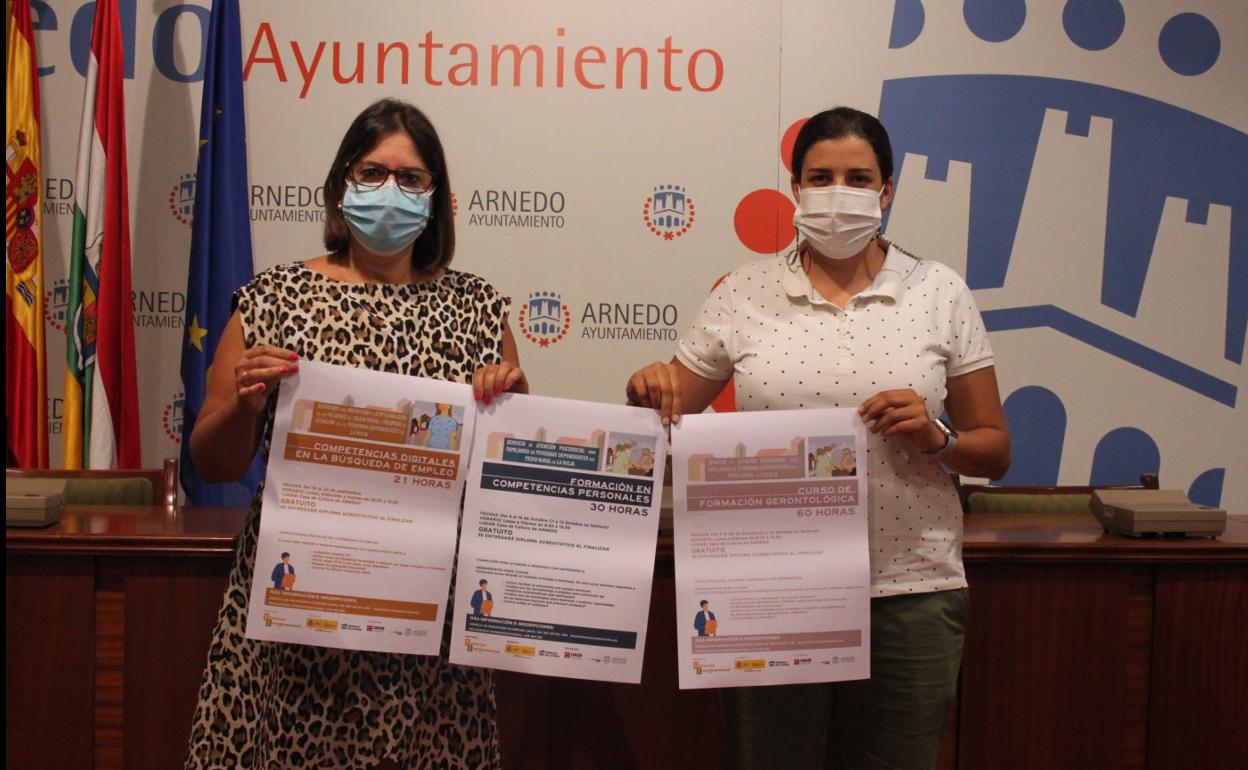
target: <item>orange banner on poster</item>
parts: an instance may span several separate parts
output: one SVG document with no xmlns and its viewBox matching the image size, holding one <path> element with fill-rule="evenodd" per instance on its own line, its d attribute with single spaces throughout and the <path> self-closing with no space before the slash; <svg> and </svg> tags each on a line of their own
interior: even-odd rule
<svg viewBox="0 0 1248 770">
<path fill-rule="evenodd" d="M 433 621 L 437 619 L 438 605 L 434 603 L 401 601 L 314 592 L 294 591 L 269 588 L 265 594 L 265 604 L 271 607 L 375 617 Z"/>
<path fill-rule="evenodd" d="M 285 460 L 350 468 L 354 468 L 443 480 L 450 483 L 458 476 L 459 455 L 417 448 L 377 444 L 369 442 L 291 432 L 287 437 L 283 455 Z"/>
</svg>

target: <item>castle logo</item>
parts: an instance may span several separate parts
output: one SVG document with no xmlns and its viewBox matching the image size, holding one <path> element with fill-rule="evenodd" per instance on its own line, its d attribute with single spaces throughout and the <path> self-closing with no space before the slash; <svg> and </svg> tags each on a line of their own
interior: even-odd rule
<svg viewBox="0 0 1248 770">
<path fill-rule="evenodd" d="M 162 427 L 166 436 L 175 443 L 180 444 L 184 414 L 185 398 L 183 392 L 177 392 L 164 406 L 162 413 Z"/>
<path fill-rule="evenodd" d="M 683 186 L 673 184 L 655 185 L 652 195 L 646 198 L 643 208 L 643 222 L 653 235 L 669 241 L 682 236 L 690 230 L 695 221 L 695 208 L 693 199 L 689 196 Z"/>
<path fill-rule="evenodd" d="M 194 173 L 181 175 L 178 182 L 172 186 L 168 199 L 168 206 L 173 217 L 181 223 L 189 227 L 193 225 L 193 213 L 196 189 L 196 177 Z"/>
<path fill-rule="evenodd" d="M 558 293 L 545 291 L 531 293 L 527 303 L 521 306 L 518 316 L 519 328 L 526 339 L 544 348 L 561 341 L 567 334 L 571 325 L 571 311 Z"/>
<path fill-rule="evenodd" d="M 44 303 L 44 313 L 46 326 L 59 334 L 63 334 L 66 329 L 66 315 L 68 304 L 68 298 L 69 284 L 67 279 L 59 279 L 45 292 Z"/>
</svg>

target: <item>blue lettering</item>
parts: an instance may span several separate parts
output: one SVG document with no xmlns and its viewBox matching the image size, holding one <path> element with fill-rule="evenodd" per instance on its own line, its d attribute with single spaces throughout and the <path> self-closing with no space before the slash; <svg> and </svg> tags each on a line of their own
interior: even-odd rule
<svg viewBox="0 0 1248 770">
<path fill-rule="evenodd" d="M 75 15 L 71 23 L 70 36 L 70 51 L 72 63 L 79 74 L 85 77 L 90 53 L 90 43 L 96 6 L 96 2 L 88 2 L 81 7 Z M 123 75 L 124 79 L 134 79 L 134 47 L 136 24 L 136 12 L 137 0 L 118 0 L 121 31 L 124 51 Z"/>
<path fill-rule="evenodd" d="M 58 28 L 56 12 L 48 4 L 39 0 L 31 0 L 32 22 L 32 30 L 37 31 L 54 31 Z M 38 67 L 37 72 L 40 77 L 52 74 L 55 70 L 55 66 L 50 65 L 45 67 Z"/>
<path fill-rule="evenodd" d="M 154 62 L 159 72 L 174 82 L 197 82 L 203 80 L 206 57 L 206 51 L 210 14 L 208 9 L 198 6 L 185 4 L 172 6 L 161 13 L 156 21 L 152 42 Z M 184 13 L 191 13 L 198 21 L 200 33 L 200 41 L 198 61 L 193 71 L 184 75 L 178 68 L 179 54 L 185 53 L 176 48 L 176 25 Z"/>
</svg>

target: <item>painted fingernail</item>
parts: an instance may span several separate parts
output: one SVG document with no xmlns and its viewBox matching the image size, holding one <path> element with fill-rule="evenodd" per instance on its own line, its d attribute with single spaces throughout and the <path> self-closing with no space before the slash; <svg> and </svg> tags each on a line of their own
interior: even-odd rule
<svg viewBox="0 0 1248 770">
<path fill-rule="evenodd" d="M 299 368 L 297 364 L 294 365 L 290 367 L 290 372 L 298 372 Z"/>
<path fill-rule="evenodd" d="M 266 387 L 265 383 L 261 382 L 262 383 L 258 383 L 258 389 L 263 392 L 266 388 Z"/>
</svg>

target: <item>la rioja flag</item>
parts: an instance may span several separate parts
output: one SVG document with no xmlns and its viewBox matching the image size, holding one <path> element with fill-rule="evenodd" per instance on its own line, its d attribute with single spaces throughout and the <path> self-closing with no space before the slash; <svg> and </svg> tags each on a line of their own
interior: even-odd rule
<svg viewBox="0 0 1248 770">
<path fill-rule="evenodd" d="M 141 462 L 133 315 L 131 301 L 131 264 L 128 213 L 128 192 L 123 89 L 123 46 L 117 0 L 97 0 L 86 77 L 74 193 L 74 213 L 67 325 L 67 369 L 64 399 L 64 463 L 67 468 L 136 468 Z"/>
</svg>

